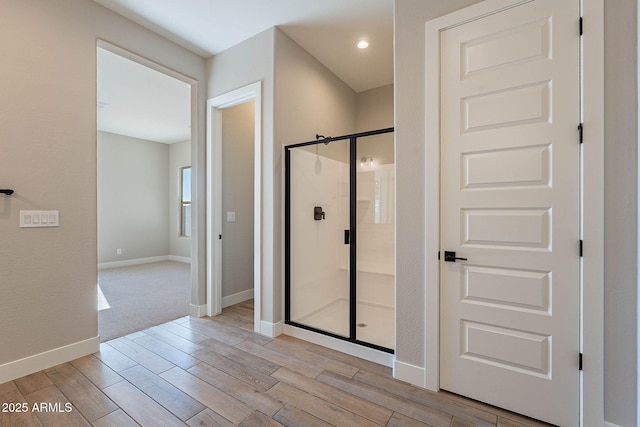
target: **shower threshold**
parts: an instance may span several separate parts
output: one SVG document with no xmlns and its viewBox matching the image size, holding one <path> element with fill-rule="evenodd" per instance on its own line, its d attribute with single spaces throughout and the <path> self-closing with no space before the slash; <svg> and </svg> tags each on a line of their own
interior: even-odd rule
<svg viewBox="0 0 640 427">
<path fill-rule="evenodd" d="M 361 301 L 357 301 L 357 340 L 363 342 L 390 349 L 394 348 L 395 341 L 394 332 L 394 311 L 393 307 Z M 328 331 L 336 335 L 349 336 L 349 300 L 345 296 L 335 300 L 321 309 L 294 320 L 297 323 L 307 325 L 320 330 Z"/>
</svg>

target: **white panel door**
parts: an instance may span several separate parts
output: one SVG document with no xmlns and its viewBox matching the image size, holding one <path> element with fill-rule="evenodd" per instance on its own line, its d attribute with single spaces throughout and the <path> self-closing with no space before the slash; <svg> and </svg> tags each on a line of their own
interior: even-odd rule
<svg viewBox="0 0 640 427">
<path fill-rule="evenodd" d="M 579 247 L 580 229 L 580 152 L 577 128 L 579 121 L 579 0 L 536 0 L 444 30 L 441 34 L 441 357 L 441 388 L 558 425 L 571 426 L 579 424 L 579 354 L 580 278 Z M 455 251 L 457 257 L 468 259 L 445 262 L 444 251 Z"/>
</svg>

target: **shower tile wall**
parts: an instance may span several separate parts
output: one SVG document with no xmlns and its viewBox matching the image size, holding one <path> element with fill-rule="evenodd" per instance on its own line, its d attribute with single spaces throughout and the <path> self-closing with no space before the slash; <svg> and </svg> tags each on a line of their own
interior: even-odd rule
<svg viewBox="0 0 640 427">
<path fill-rule="evenodd" d="M 299 321 L 343 298 L 349 298 L 348 262 L 349 258 L 348 246 L 343 243 L 344 230 L 349 228 L 349 171 L 348 164 L 301 149 L 291 151 L 292 176 L 291 181 L 291 289 L 291 320 Z M 316 221 L 313 217 L 314 206 L 321 206 L 325 213 L 325 220 Z"/>
</svg>

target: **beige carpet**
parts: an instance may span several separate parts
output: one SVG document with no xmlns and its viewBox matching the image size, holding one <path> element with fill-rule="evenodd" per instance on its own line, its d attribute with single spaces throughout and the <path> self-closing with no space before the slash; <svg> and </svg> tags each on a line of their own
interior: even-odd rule
<svg viewBox="0 0 640 427">
<path fill-rule="evenodd" d="M 138 331 L 188 315 L 190 299 L 190 264 L 169 261 L 111 269 L 100 270 L 98 274 L 99 287 L 105 297 L 100 304 L 102 309 L 98 311 L 99 333 L 101 341 L 106 341 Z"/>
</svg>

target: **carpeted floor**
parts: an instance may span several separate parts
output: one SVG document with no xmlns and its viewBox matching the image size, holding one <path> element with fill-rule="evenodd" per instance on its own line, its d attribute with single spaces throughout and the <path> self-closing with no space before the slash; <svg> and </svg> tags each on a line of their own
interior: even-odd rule
<svg viewBox="0 0 640 427">
<path fill-rule="evenodd" d="M 110 307 L 99 310 L 98 317 L 100 338 L 103 342 L 179 318 L 189 314 L 190 298 L 190 264 L 171 261 L 164 261 L 155 263 L 110 269 L 100 270 L 98 276 L 99 287 Z M 100 307 L 107 307 L 103 300 Z"/>
</svg>

